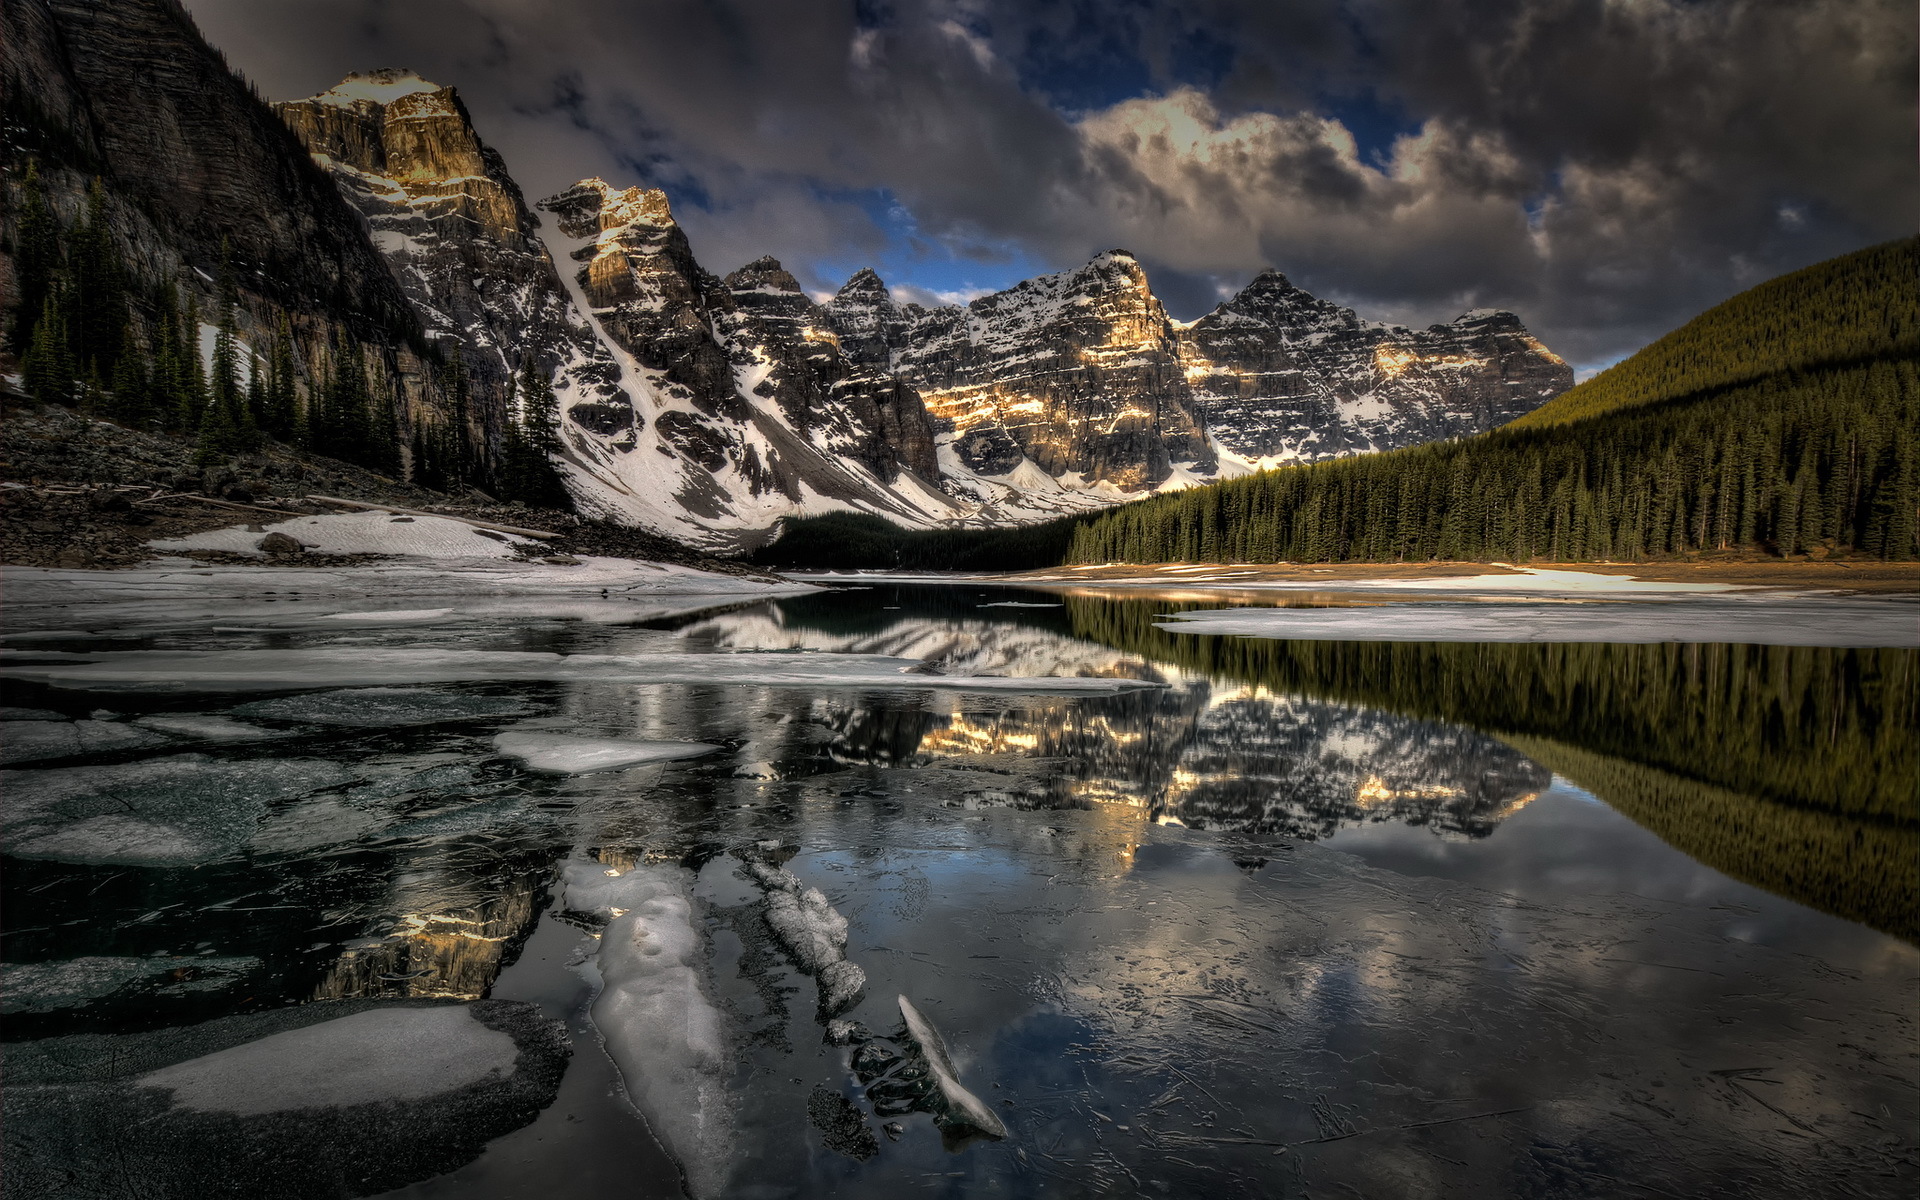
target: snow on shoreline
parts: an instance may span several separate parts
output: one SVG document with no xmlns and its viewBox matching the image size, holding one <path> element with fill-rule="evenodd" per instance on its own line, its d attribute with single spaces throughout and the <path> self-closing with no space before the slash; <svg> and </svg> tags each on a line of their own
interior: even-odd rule
<svg viewBox="0 0 1920 1200">
<path fill-rule="evenodd" d="M 1774 596 L 1700 596 L 1626 602 L 1563 603 L 1409 602 L 1348 607 L 1219 609 L 1168 614 L 1156 626 L 1167 632 L 1313 641 L 1494 642 L 1716 643 L 1849 648 L 1920 648 L 1920 604 L 1900 599 Z"/>
<path fill-rule="evenodd" d="M 375 554 L 441 559 L 511 559 L 517 557 L 516 547 L 537 545 L 537 539 L 479 528 L 464 522 L 437 516 L 394 514 L 375 510 L 296 517 L 255 528 L 240 525 L 148 542 L 153 549 L 163 551 L 220 551 L 265 559 L 258 543 L 274 532 L 290 537 L 314 553 L 337 555 Z"/>
<path fill-rule="evenodd" d="M 1267 568 L 1174 565 L 1144 568 L 1138 576 L 1080 575 L 1076 571 L 1102 568 L 1066 568 L 1045 574 L 991 575 L 960 573 L 866 571 L 841 572 L 792 570 L 780 572 L 784 578 L 823 585 L 881 583 L 985 584 L 1046 590 L 1058 587 L 1132 589 L 1175 585 L 1249 591 L 1350 591 L 1394 593 L 1596 595 L 1714 594 L 1758 590 L 1752 585 L 1704 581 L 1686 582 L 1643 580 L 1632 576 L 1542 568 L 1512 568 L 1509 572 L 1479 575 L 1357 578 L 1262 578 Z"/>
</svg>

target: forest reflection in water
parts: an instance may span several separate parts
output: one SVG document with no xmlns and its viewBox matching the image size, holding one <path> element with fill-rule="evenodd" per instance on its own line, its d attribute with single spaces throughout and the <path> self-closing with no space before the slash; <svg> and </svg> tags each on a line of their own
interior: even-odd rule
<svg viewBox="0 0 1920 1200">
<path fill-rule="evenodd" d="M 1164 677 L 1169 689 L 980 712 L 825 704 L 819 718 L 836 732 L 828 752 L 840 763 L 903 764 L 972 755 L 1019 755 L 1051 762 L 1051 771 L 973 795 L 973 803 L 1038 808 L 1121 802 L 1147 809 L 1152 820 L 1251 833 L 1322 839 L 1351 824 L 1395 820 L 1456 837 L 1483 837 L 1562 776 L 1699 862 L 1756 887 L 1915 942 L 1920 936 L 1911 887 L 1920 874 L 1920 651 L 1710 644 L 1305 642 L 1182 633 L 1163 627 L 1167 613 L 1219 606 L 1219 599 L 1087 592 L 1009 603 L 972 590 L 891 592 L 882 587 L 867 604 L 816 596 L 698 621 L 687 631 L 732 648 L 802 645 L 913 654 L 974 669 Z"/>
</svg>

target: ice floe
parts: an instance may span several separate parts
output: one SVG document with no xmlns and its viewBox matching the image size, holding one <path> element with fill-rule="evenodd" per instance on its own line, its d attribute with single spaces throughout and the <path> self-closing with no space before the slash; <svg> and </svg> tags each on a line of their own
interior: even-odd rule
<svg viewBox="0 0 1920 1200">
<path fill-rule="evenodd" d="M 1170 632 L 1321 641 L 1711 643 L 1841 647 L 1920 647 L 1920 603 L 1889 599 L 1749 595 L 1740 597 L 1580 603 L 1397 603 L 1360 607 L 1300 608 L 1248 608 L 1181 612 L 1160 621 L 1159 627 Z"/>
<path fill-rule="evenodd" d="M 961 1084 L 944 1041 L 938 1030 L 905 995 L 896 998 L 910 1038 L 926 1061 L 930 1077 L 938 1090 L 942 1111 L 937 1118 L 945 1127 L 973 1130 L 992 1138 L 1003 1138 L 1008 1134 L 1005 1125 L 994 1111 Z"/>
<path fill-rule="evenodd" d="M 243 742 L 273 739 L 290 736 L 290 732 L 253 725 L 220 714 L 157 714 L 133 719 L 132 724 L 169 735 L 215 742 Z"/>
<path fill-rule="evenodd" d="M 475 1021 L 464 1005 L 378 1009 L 273 1035 L 151 1072 L 135 1080 L 138 1086 L 170 1089 L 174 1103 L 194 1110 L 247 1116 L 303 1109 L 420 1100 L 512 1074 L 517 1051 L 513 1037 Z"/>
<path fill-rule="evenodd" d="M 105 998 L 134 982 L 172 975 L 172 981 L 155 990 L 161 995 L 218 989 L 260 967 L 260 959 L 249 957 L 191 957 L 156 955 L 145 957 L 84 956 L 66 960 L 20 963 L 0 963 L 0 1014 L 42 1013 L 81 1006 Z"/>
<path fill-rule="evenodd" d="M 1106 694 L 1165 685 L 1136 679 L 1070 676 L 1022 677 L 925 673 L 921 661 L 860 654 L 752 652 L 615 655 L 415 648 L 316 647 L 299 649 L 203 651 L 161 650 L 56 653 L 0 650 L 0 677 L 30 679 L 69 688 L 169 691 L 264 691 L 328 685 L 387 685 L 500 681 L 559 682 L 742 684 L 771 687 L 935 689 L 1026 694 Z M 309 721 L 322 720 L 297 702 L 305 697 L 235 708 L 238 715 Z M 362 693 L 339 694 L 336 723 L 377 724 L 349 719 Z"/>
<path fill-rule="evenodd" d="M 659 619 L 747 599 L 797 595 L 819 590 L 805 583 L 750 578 L 646 561 L 588 556 L 569 566 L 499 558 L 392 558 L 359 565 L 273 567 L 245 565 L 205 565 L 178 558 L 122 571 L 0 566 L 0 589 L 7 595 L 7 641 L 86 636 L 89 632 L 202 626 L 223 623 L 265 628 L 353 628 L 367 626 L 469 624 L 479 620 L 568 620 L 612 624 Z"/>
<path fill-rule="evenodd" d="M 756 861 L 746 863 L 747 872 L 766 889 L 765 920 L 782 946 L 788 951 L 801 971 L 815 978 L 819 987 L 818 1016 L 825 1023 L 856 1004 L 867 982 L 863 969 L 845 958 L 849 927 L 846 920 L 817 888 L 805 884 L 789 870 Z"/>
<path fill-rule="evenodd" d="M 165 737 L 120 723 L 98 720 L 77 721 L 30 719 L 0 722 L 0 764 L 7 764 L 133 749 L 166 743 Z"/>
<path fill-rule="evenodd" d="M 630 1098 L 665 1147 L 681 1165 L 695 1198 L 720 1193 L 728 1173 L 732 1118 L 722 1075 L 729 1066 L 723 1020 L 702 989 L 703 951 L 688 895 L 689 873 L 680 867 L 643 864 L 623 873 L 593 862 L 574 862 L 563 869 L 566 908 L 612 918 L 601 937 L 597 961 L 603 987 L 590 1014 L 619 1070 Z"/>
<path fill-rule="evenodd" d="M 532 771 L 554 774 L 579 774 L 620 769 L 645 763 L 697 757 L 717 751 L 719 747 L 702 743 L 608 738 L 592 738 L 540 732 L 509 731 L 497 735 L 493 744 L 496 752 L 521 762 Z"/>
<path fill-rule="evenodd" d="M 73 862 L 151 866 L 187 866 L 212 861 L 237 850 L 250 839 L 270 803 L 345 783 L 353 776 L 341 765 L 314 759 L 280 759 L 233 762 L 192 754 L 103 766 L 0 771 L 0 829 L 9 855 Z"/>
<path fill-rule="evenodd" d="M 468 696 L 422 689 L 369 687 L 283 697 L 243 704 L 232 711 L 240 716 L 325 725 L 355 727 L 394 727 L 513 717 L 531 711 L 528 703 L 511 697 Z"/>
</svg>

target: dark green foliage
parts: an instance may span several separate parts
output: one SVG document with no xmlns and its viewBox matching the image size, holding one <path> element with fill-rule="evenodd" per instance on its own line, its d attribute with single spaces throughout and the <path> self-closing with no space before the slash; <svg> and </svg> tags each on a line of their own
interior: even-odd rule
<svg viewBox="0 0 1920 1200">
<path fill-rule="evenodd" d="M 1204 601 L 1122 600 L 1069 596 L 1066 600 L 1075 635 L 1209 675 L 1467 725 L 1501 736 L 1520 734 L 1553 738 L 1778 802 L 1858 816 L 1920 824 L 1920 652 L 1891 649 L 1845 649 L 1708 644 L 1318 642 L 1190 635 L 1159 628 L 1164 613 L 1217 606 Z"/>
<path fill-rule="evenodd" d="M 63 257 L 59 222 L 47 202 L 36 163 L 30 161 L 22 185 L 23 194 L 19 206 L 14 249 L 14 307 L 9 328 L 11 345 L 24 357 L 30 350 L 34 328 L 54 295 Z"/>
<path fill-rule="evenodd" d="M 62 292 L 67 310 L 68 333 L 79 375 L 103 381 L 111 378 L 128 322 L 128 277 L 107 215 L 102 182 L 96 177 L 90 186 L 85 213 L 71 234 L 66 265 L 66 285 Z"/>
<path fill-rule="evenodd" d="M 76 370 L 70 346 L 64 312 L 56 294 L 43 297 L 40 315 L 31 325 L 32 333 L 22 364 L 25 388 L 40 403 L 69 404 L 76 396 Z"/>
<path fill-rule="evenodd" d="M 549 379 L 539 372 L 531 356 L 526 357 L 519 380 L 519 414 L 507 427 L 496 478 L 501 497 L 535 506 L 566 509 L 572 506 L 555 461 L 564 452 L 559 432 L 559 407 Z"/>
<path fill-rule="evenodd" d="M 1790 556 L 1817 546 L 1860 549 L 1885 559 L 1915 559 L 1914 513 L 1920 494 L 1913 440 L 1920 425 L 1920 363 L 1898 360 L 1806 373 L 1790 373 L 1692 400 L 1639 407 L 1572 425 L 1500 430 L 1476 438 L 1277 471 L 1130 504 L 1078 524 L 1067 561 L 1194 561 L 1293 562 L 1449 560 L 1634 560 L 1703 550 L 1764 549 Z"/>
<path fill-rule="evenodd" d="M 200 430 L 197 458 L 202 465 L 252 449 L 257 441 L 253 413 L 240 380 L 235 330 L 237 301 L 229 264 L 223 262 L 220 285 L 220 296 L 208 402 Z"/>
<path fill-rule="evenodd" d="M 1065 554 L 1075 525 L 1072 519 L 1006 529 L 946 529 L 910 531 L 874 515 L 836 513 L 810 518 L 790 518 L 781 522 L 779 539 L 755 553 L 750 561 L 770 567 L 836 569 L 885 568 L 914 570 L 1021 570 L 1057 565 Z"/>
<path fill-rule="evenodd" d="M 109 414 L 122 424 L 134 429 L 148 429 L 154 425 L 156 408 L 144 350 L 135 337 L 132 326 L 128 325 L 123 333 L 123 340 L 111 380 L 111 399 Z"/>
<path fill-rule="evenodd" d="M 1627 359 L 1507 426 L 1544 427 L 1757 380 L 1772 374 L 1875 359 L 1920 357 L 1920 238 L 1911 238 L 1863 250 L 1784 275 L 1755 287 L 1706 312 Z"/>
<path fill-rule="evenodd" d="M 272 437 L 285 441 L 295 439 L 298 416 L 294 372 L 291 327 L 283 314 L 269 348 L 264 380 L 261 386 L 258 404 L 258 422 L 262 430 Z"/>
</svg>

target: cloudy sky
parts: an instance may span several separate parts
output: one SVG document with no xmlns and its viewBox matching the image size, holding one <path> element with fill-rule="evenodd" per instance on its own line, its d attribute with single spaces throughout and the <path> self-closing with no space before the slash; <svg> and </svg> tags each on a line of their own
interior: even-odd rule
<svg viewBox="0 0 1920 1200">
<path fill-rule="evenodd" d="M 1196 317 L 1267 265 L 1372 317 L 1427 324 L 1472 307 L 1510 307 L 1563 356 L 1589 369 L 1632 351 L 1711 303 L 1781 271 L 1914 231 L 1920 196 L 1915 140 L 1916 43 L 1909 0 L 706 0 L 185 0 L 207 36 L 273 100 L 324 91 L 349 71 L 400 65 L 460 90 L 483 137 L 499 149 L 532 201 L 585 176 L 665 187 L 702 263 L 719 273 L 771 252 L 814 290 L 830 290 L 867 264 L 912 299 L 964 298 L 1122 246 L 1138 255 L 1174 316 Z"/>
</svg>

